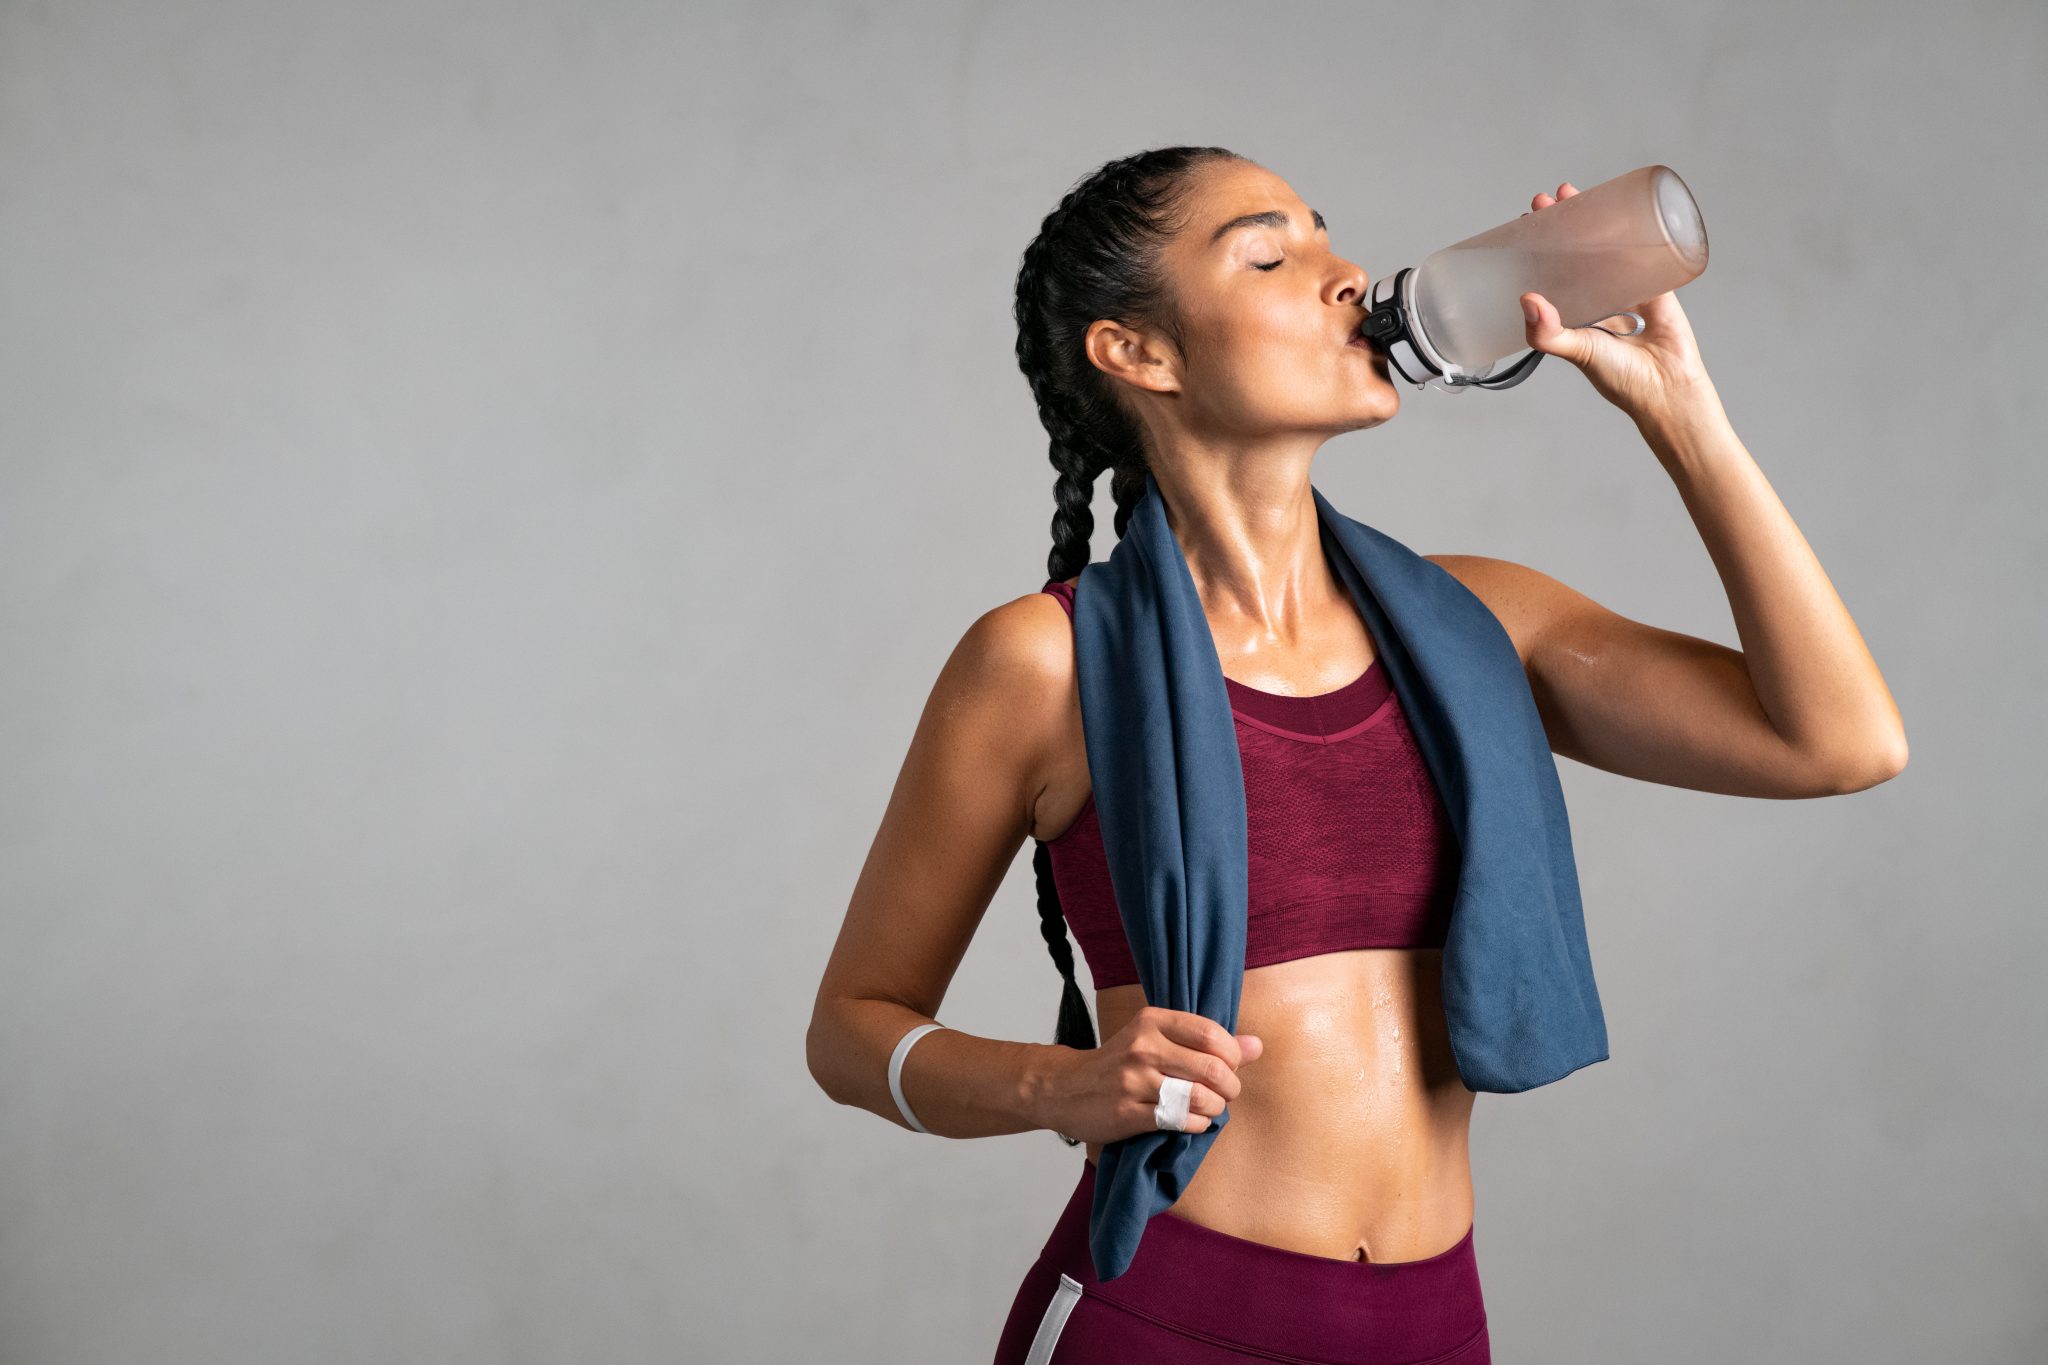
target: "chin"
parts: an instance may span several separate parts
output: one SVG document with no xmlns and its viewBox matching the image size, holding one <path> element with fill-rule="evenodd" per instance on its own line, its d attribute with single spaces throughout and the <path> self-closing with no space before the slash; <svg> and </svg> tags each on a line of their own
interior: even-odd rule
<svg viewBox="0 0 2048 1365">
<path fill-rule="evenodd" d="M 1355 429 L 1360 429 L 1379 425 L 1389 420 L 1399 412 L 1401 405 L 1399 390 L 1388 383 L 1384 395 L 1375 394 L 1372 402 L 1366 405 L 1366 413 Z"/>
</svg>

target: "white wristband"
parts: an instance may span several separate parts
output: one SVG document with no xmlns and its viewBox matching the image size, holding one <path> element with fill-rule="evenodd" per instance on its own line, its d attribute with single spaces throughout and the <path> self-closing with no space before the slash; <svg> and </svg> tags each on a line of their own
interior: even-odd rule
<svg viewBox="0 0 2048 1365">
<path fill-rule="evenodd" d="M 915 1027 L 904 1035 L 895 1047 L 889 1064 L 888 1075 L 890 1091 L 899 1110 L 910 1127 L 920 1133 L 930 1133 L 915 1117 L 905 1099 L 901 1085 L 901 1072 L 905 1057 L 915 1042 L 931 1031 L 945 1027 L 941 1023 L 933 1022 Z"/>
</svg>

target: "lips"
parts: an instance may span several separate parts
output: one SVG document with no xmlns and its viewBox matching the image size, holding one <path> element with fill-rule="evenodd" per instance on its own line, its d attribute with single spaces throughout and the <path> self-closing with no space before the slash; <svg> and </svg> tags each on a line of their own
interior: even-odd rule
<svg viewBox="0 0 2048 1365">
<path fill-rule="evenodd" d="M 1365 351 L 1369 356 L 1374 373 L 1381 374 L 1391 373 L 1392 363 L 1391 358 L 1387 351 L 1373 339 L 1361 333 L 1355 333 L 1345 342 L 1346 347 Z"/>
</svg>

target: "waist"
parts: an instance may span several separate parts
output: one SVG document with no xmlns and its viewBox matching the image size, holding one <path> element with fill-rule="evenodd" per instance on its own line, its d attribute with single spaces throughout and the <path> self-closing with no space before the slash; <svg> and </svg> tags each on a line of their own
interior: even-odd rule
<svg viewBox="0 0 2048 1365">
<path fill-rule="evenodd" d="M 1257 1034 L 1264 1045 L 1260 1058 L 1238 1069 L 1241 1092 L 1229 1105 L 1228 1121 L 1169 1215 L 1256 1242 L 1337 1260 L 1408 1261 L 1432 1255 L 1452 1245 L 1472 1223 L 1474 1203 L 1469 1164 L 1469 1122 L 1474 1097 L 1457 1072 L 1439 996 L 1441 949 L 1367 949 L 1325 954 L 1246 971 L 1235 1032 Z M 1144 1003 L 1140 986 L 1121 986 L 1097 993 L 1102 1037 L 1112 1037 Z M 1099 1163 L 1101 1144 L 1089 1143 L 1088 1161 Z"/>
</svg>

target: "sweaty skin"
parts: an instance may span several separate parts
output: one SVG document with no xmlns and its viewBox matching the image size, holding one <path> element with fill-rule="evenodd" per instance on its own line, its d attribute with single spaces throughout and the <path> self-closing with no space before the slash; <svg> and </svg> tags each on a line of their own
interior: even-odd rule
<svg viewBox="0 0 2048 1365">
<path fill-rule="evenodd" d="M 1382 1263 L 1427 1258 L 1454 1246 L 1473 1223 L 1474 1201 L 1468 1156 L 1469 1120 L 1475 1095 L 1462 1084 L 1452 1060 L 1439 992 L 1440 949 L 1360 949 L 1251 968 L 1245 973 L 1236 1032 L 1259 1035 L 1267 1051 L 1240 1073 L 1244 1088 L 1230 1107 L 1231 1116 L 1180 1199 L 1166 1212 L 1226 1233 L 1315 1256 Z M 1096 992 L 1103 1037 L 1115 1034 L 1144 1003 L 1141 985 L 1129 984 Z M 1102 1144 L 1088 1143 L 1087 1160 L 1098 1165 Z"/>
<path fill-rule="evenodd" d="M 1553 753 L 1631 780 L 1752 798 L 1803 799 L 1864 790 L 1904 770 L 1908 748 L 1898 709 L 1841 598 L 1722 410 L 1674 293 L 1636 305 L 1650 326 L 1638 338 L 1559 326 L 1554 307 L 1531 293 L 1530 344 L 1577 364 L 1631 419 L 1686 507 L 1727 592 L 1741 649 L 1630 619 L 1536 569 L 1486 555 L 1425 555 L 1484 601 L 1516 645 Z M 1323 218 L 1264 167 L 1228 162 L 1203 171 L 1162 259 L 1188 345 L 1141 321 L 1096 319 L 1081 344 L 1131 407 L 1228 677 L 1271 693 L 1321 695 L 1360 677 L 1377 646 L 1320 548 L 1308 479 L 1311 458 L 1328 437 L 1385 423 L 1400 407 L 1384 358 L 1353 343 L 1371 281 L 1330 246 Z M 1440 949 L 1357 949 L 1251 968 L 1243 978 L 1236 1032 L 1259 1036 L 1258 1054 L 1236 1068 L 1230 1118 L 1169 1215 L 1260 1243 L 1334 1261 L 1413 1262 L 1448 1250 L 1473 1223 L 1468 1137 L 1473 1095 L 1456 1075 L 1440 993 Z M 820 984 L 806 1046 L 811 1075 L 836 1099 L 904 1123 L 886 1077 L 889 1051 L 914 1025 L 935 1020 L 953 973 L 1026 835 L 1050 840 L 1070 827 L 1090 793 L 1068 615 L 1049 594 L 1033 591 L 983 614 L 961 639 L 928 698 Z M 943 1032 L 911 1054 L 902 1086 L 930 1132 L 969 1137 L 1043 1129 L 1048 1085 L 1088 1068 L 1065 1048 Z M 1098 1036 L 1116 1037 L 1145 1003 L 1137 983 L 1096 992 Z"/>
<path fill-rule="evenodd" d="M 1238 1073 L 1243 1086 L 1226 1124 L 1170 1214 L 1242 1238 L 1330 1259 L 1384 1263 L 1428 1258 L 1454 1246 L 1473 1224 L 1474 1198 L 1468 1158 L 1469 1121 L 1474 1097 L 1456 1072 L 1440 998 L 1440 948 L 1371 948 L 1327 953 L 1246 970 L 1234 1033 L 1259 1035 L 1265 1050 Z M 1068 708 L 1059 764 L 1037 803 L 1035 837 L 1056 838 L 1078 815 L 1090 792 L 1077 689 Z M 1361 675 L 1376 653 L 1353 607 L 1350 627 L 1318 652 L 1318 672 Z M 1112 1038 L 1146 1004 L 1142 985 L 1133 983 L 1095 991 L 1099 1037 Z M 1263 674 L 1239 681 L 1268 690 L 1314 695 L 1331 687 Z M 1102 1143 L 1089 1142 L 1087 1160 L 1099 1165 Z M 1064 627 L 1064 608 L 1042 594 Z"/>
</svg>

